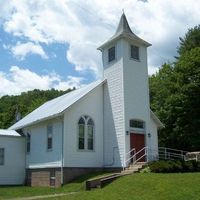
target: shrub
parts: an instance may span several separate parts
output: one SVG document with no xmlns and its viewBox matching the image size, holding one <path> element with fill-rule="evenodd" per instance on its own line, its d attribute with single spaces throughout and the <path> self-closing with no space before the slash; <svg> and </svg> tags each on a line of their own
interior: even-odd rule
<svg viewBox="0 0 200 200">
<path fill-rule="evenodd" d="M 178 160 L 174 161 L 167 161 L 161 160 L 163 161 L 156 161 L 149 163 L 150 172 L 151 171 L 157 173 L 166 173 L 183 172 L 200 172 L 200 162 L 194 161 L 186 161 L 188 162 Z"/>
<path fill-rule="evenodd" d="M 153 162 L 149 164 L 149 166 L 152 172 L 160 173 L 164 173 L 172 171 L 172 165 L 169 165 L 171 164 L 167 161 L 156 161 L 158 162 Z"/>
<path fill-rule="evenodd" d="M 149 166 L 145 167 L 145 168 L 140 170 L 140 173 L 150 173 L 151 171 Z"/>
<path fill-rule="evenodd" d="M 182 161 L 183 171 L 186 172 L 190 172 L 194 171 L 194 167 L 192 166 L 194 166 L 192 161 L 186 161 L 188 162 Z"/>
<path fill-rule="evenodd" d="M 178 161 L 170 161 L 170 163 L 172 166 L 172 172 L 182 172 L 183 170 L 182 164 L 181 161 L 177 160 Z"/>
</svg>

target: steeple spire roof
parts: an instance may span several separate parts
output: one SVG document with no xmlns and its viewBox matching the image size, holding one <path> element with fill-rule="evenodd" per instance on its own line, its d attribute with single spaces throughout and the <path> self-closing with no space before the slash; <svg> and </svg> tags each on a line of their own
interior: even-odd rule
<svg viewBox="0 0 200 200">
<path fill-rule="evenodd" d="M 129 25 L 126 17 L 124 13 L 124 11 L 121 17 L 116 31 L 114 35 L 106 42 L 98 48 L 98 50 L 102 50 L 106 46 L 112 42 L 113 42 L 117 39 L 122 38 L 126 38 L 136 41 L 141 44 L 147 47 L 150 46 L 151 46 L 151 44 L 138 37 L 138 36 L 133 33 Z"/>
<path fill-rule="evenodd" d="M 118 34 L 127 32 L 126 33 L 134 34 L 133 33 L 130 27 L 126 18 L 125 14 L 123 13 L 120 19 L 120 21 L 117 28 L 115 35 Z"/>
</svg>

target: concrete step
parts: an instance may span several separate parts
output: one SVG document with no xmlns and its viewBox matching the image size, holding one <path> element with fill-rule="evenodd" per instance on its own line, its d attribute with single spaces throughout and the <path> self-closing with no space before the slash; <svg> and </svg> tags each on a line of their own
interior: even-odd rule
<svg viewBox="0 0 200 200">
<path fill-rule="evenodd" d="M 132 165 L 127 168 L 141 168 L 145 165 Z"/>
<path fill-rule="evenodd" d="M 143 168 L 146 164 L 145 162 L 138 162 L 136 163 L 131 165 L 122 172 L 125 173 L 129 173 L 127 174 L 139 172 L 139 170 Z"/>
<path fill-rule="evenodd" d="M 145 165 L 147 163 L 145 162 L 139 162 L 135 163 L 135 165 Z"/>
<path fill-rule="evenodd" d="M 142 166 L 146 165 L 146 162 L 138 162 L 134 164 L 130 164 L 130 166 Z"/>
<path fill-rule="evenodd" d="M 139 170 L 144 166 L 132 166 L 125 169 L 129 170 Z"/>
</svg>

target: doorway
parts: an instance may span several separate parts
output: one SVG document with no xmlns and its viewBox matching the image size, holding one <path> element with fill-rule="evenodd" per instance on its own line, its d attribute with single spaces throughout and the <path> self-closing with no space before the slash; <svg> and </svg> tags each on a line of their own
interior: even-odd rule
<svg viewBox="0 0 200 200">
<path fill-rule="evenodd" d="M 145 147 L 145 134 L 131 133 L 130 136 L 130 145 L 131 149 L 135 148 L 136 152 L 136 153 Z M 136 160 L 139 159 L 137 162 L 145 162 L 146 158 L 146 156 L 143 156 L 140 160 L 139 158 L 143 155 L 145 154 L 145 149 L 143 150 L 139 153 L 136 156 Z"/>
</svg>

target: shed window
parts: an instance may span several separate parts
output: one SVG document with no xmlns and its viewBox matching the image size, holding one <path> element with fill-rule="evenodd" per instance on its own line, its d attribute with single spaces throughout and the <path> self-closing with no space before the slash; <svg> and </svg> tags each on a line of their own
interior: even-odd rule
<svg viewBox="0 0 200 200">
<path fill-rule="evenodd" d="M 94 148 L 94 123 L 92 119 L 88 116 L 83 116 L 79 119 L 78 126 L 78 149 L 81 150 L 93 150 Z"/>
<path fill-rule="evenodd" d="M 31 143 L 31 136 L 28 132 L 27 134 L 26 142 L 27 144 L 27 153 L 30 153 Z"/>
<path fill-rule="evenodd" d="M 114 46 L 108 49 L 108 62 L 110 62 L 114 60 L 115 60 L 115 46 Z"/>
<path fill-rule="evenodd" d="M 139 47 L 134 45 L 131 45 L 131 58 L 136 59 L 134 60 L 139 60 Z"/>
<path fill-rule="evenodd" d="M 53 128 L 52 124 L 48 124 L 47 127 L 47 150 L 52 150 L 53 146 Z"/>
<path fill-rule="evenodd" d="M 144 122 L 143 121 L 135 120 L 130 120 L 130 127 L 133 128 L 144 129 Z"/>
<path fill-rule="evenodd" d="M 4 165 L 4 160 L 5 154 L 4 156 L 5 152 L 4 148 L 0 148 L 0 165 Z"/>
</svg>

